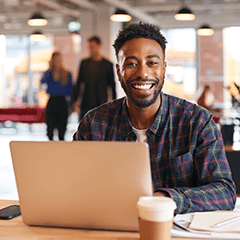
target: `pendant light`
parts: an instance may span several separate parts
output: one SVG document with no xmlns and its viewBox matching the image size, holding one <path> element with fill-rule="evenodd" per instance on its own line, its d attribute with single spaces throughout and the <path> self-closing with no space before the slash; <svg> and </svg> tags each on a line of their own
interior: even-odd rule
<svg viewBox="0 0 240 240">
<path fill-rule="evenodd" d="M 45 39 L 47 37 L 40 31 L 37 31 L 33 32 L 30 36 L 30 40 L 35 41 L 41 41 Z"/>
<path fill-rule="evenodd" d="M 179 21 L 191 21 L 195 19 L 195 15 L 194 14 L 189 8 L 185 6 L 186 7 L 182 7 L 175 15 L 174 18 Z"/>
<path fill-rule="evenodd" d="M 214 34 L 214 31 L 209 25 L 205 24 L 203 25 L 197 30 L 197 34 L 200 36 L 210 36 Z"/>
<path fill-rule="evenodd" d="M 28 21 L 28 25 L 31 26 L 43 26 L 47 25 L 48 22 L 46 18 L 43 17 L 41 13 L 37 12 L 35 13 L 34 13 L 30 19 Z"/>
<path fill-rule="evenodd" d="M 128 22 L 132 19 L 131 15 L 129 15 L 126 11 L 121 9 L 117 9 L 115 13 L 113 15 L 112 14 L 110 18 L 112 21 L 119 22 Z"/>
</svg>

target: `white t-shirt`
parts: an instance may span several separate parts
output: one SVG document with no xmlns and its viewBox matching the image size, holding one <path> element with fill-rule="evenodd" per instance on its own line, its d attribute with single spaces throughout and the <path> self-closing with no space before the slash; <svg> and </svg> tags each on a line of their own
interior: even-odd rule
<svg viewBox="0 0 240 240">
<path fill-rule="evenodd" d="M 140 130 L 133 127 L 133 129 L 135 133 L 137 136 L 137 138 L 136 142 L 148 143 L 147 142 L 147 135 L 146 133 L 147 129 Z M 154 187 L 153 181 L 152 184 L 153 193 L 155 188 Z"/>
<path fill-rule="evenodd" d="M 135 133 L 137 136 L 137 138 L 136 142 L 140 142 L 147 143 L 147 135 L 146 133 L 147 129 L 142 129 L 144 130 L 137 129 L 133 127 L 133 129 Z"/>
</svg>

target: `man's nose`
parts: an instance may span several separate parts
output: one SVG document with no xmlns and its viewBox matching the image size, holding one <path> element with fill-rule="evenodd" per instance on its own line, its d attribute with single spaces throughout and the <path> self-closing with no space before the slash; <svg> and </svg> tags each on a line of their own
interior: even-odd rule
<svg viewBox="0 0 240 240">
<path fill-rule="evenodd" d="M 136 75 L 137 73 L 137 77 L 139 77 L 143 79 L 147 77 L 149 77 L 149 69 L 147 65 L 143 64 L 139 65 L 138 67 Z"/>
</svg>

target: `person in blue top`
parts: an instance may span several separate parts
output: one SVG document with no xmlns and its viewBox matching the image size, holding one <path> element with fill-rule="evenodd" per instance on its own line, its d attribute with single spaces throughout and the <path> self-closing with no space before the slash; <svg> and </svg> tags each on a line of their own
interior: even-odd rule
<svg viewBox="0 0 240 240">
<path fill-rule="evenodd" d="M 50 96 L 46 107 L 45 116 L 45 121 L 47 125 L 47 135 L 49 140 L 53 140 L 54 130 L 56 127 L 58 130 L 58 134 L 59 140 L 64 140 L 64 136 L 66 131 L 68 118 L 68 110 L 70 106 L 71 108 L 72 103 L 73 83 L 72 76 L 71 72 L 64 69 L 62 62 L 62 56 L 60 52 L 53 52 L 49 65 L 49 69 L 45 72 L 40 82 L 47 85 L 47 92 Z"/>
</svg>

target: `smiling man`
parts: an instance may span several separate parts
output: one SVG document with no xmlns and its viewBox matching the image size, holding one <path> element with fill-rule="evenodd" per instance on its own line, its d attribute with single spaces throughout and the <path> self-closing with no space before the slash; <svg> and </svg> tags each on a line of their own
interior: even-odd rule
<svg viewBox="0 0 240 240">
<path fill-rule="evenodd" d="M 164 83 L 166 66 L 165 57 L 166 40 L 157 27 L 148 24 L 132 24 L 120 31 L 114 44 L 117 60 L 116 68 L 119 81 L 127 96 L 102 105 L 88 112 L 81 121 L 77 131 L 74 135 L 74 140 L 113 141 L 135 141 L 146 142 L 149 146 L 154 196 L 170 197 L 178 204 L 174 214 L 198 211 L 221 210 L 230 210 L 234 208 L 236 198 L 235 185 L 232 179 L 228 162 L 226 158 L 222 136 L 212 118 L 211 113 L 196 104 L 165 94 L 161 91 Z"/>
</svg>

